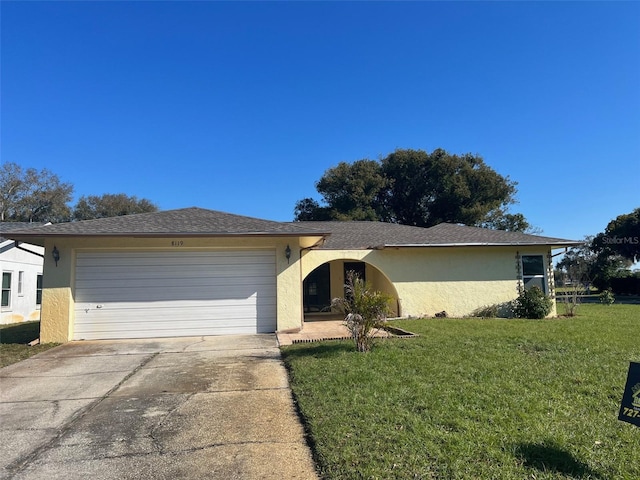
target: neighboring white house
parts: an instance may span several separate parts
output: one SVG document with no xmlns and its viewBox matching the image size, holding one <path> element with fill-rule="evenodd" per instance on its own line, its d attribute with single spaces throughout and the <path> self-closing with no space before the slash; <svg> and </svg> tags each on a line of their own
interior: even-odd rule
<svg viewBox="0 0 640 480">
<path fill-rule="evenodd" d="M 16 229 L 23 229 L 35 226 L 41 226 L 42 224 L 15 222 L 2 222 L 0 226 L 0 270 L 2 276 L 0 310 L 0 324 L 16 323 L 40 319 L 40 309 L 42 294 L 42 281 L 44 248 L 40 246 L 18 242 L 4 238 L 4 234 Z"/>
</svg>

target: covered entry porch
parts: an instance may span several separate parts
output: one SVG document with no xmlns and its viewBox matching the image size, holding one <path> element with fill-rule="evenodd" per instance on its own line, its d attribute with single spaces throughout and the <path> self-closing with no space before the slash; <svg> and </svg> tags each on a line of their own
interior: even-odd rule
<svg viewBox="0 0 640 480">
<path fill-rule="evenodd" d="M 303 318 L 305 322 L 332 320 L 342 320 L 342 314 L 331 307 L 332 299 L 345 296 L 346 277 L 350 271 L 371 285 L 373 289 L 383 292 L 390 296 L 393 300 L 390 305 L 391 311 L 390 316 L 396 317 L 401 315 L 397 291 L 391 282 L 381 270 L 365 261 L 347 258 L 327 261 L 314 268 L 303 278 Z"/>
</svg>

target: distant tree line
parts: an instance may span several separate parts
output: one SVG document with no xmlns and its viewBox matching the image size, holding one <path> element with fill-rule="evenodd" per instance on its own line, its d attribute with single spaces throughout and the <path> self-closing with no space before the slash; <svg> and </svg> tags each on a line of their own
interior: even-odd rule
<svg viewBox="0 0 640 480">
<path fill-rule="evenodd" d="M 157 211 L 157 205 L 146 199 L 139 199 L 135 196 L 129 196 L 123 193 L 81 196 L 75 205 L 70 206 L 74 189 L 72 184 L 61 181 L 57 175 L 46 169 L 23 168 L 15 163 L 4 163 L 0 168 L 0 222 L 50 222 L 55 223 L 68 221 L 81 220 Z"/>
<path fill-rule="evenodd" d="M 590 284 L 601 290 L 612 289 L 617 293 L 627 293 L 640 294 L 640 273 L 631 271 L 630 267 L 640 260 L 640 207 L 629 213 L 620 215 L 609 222 L 604 231 L 594 236 L 586 237 L 584 243 L 580 246 L 570 249 L 556 267 L 556 278 L 574 285 L 579 284 Z"/>
</svg>

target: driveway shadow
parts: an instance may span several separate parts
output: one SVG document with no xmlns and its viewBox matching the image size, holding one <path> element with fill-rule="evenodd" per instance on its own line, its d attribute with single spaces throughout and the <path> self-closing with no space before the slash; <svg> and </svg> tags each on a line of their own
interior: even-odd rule
<svg viewBox="0 0 640 480">
<path fill-rule="evenodd" d="M 542 472 L 555 472 L 575 478 L 589 478 L 598 479 L 602 477 L 587 465 L 574 457 L 571 453 L 552 442 L 545 442 L 543 443 L 522 443 L 516 446 L 516 456 L 520 458 L 525 466 L 536 469 Z"/>
<path fill-rule="evenodd" d="M 327 340 L 315 342 L 302 343 L 281 347 L 281 352 L 284 359 L 290 359 L 310 357 L 323 358 L 331 357 L 345 353 L 355 351 L 353 341 L 349 340 Z"/>
</svg>

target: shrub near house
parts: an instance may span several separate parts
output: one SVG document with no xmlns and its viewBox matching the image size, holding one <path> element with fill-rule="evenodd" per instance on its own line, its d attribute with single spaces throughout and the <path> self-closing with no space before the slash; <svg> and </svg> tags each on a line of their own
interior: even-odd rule
<svg viewBox="0 0 640 480">
<path fill-rule="evenodd" d="M 514 311 L 517 318 L 541 319 L 546 317 L 551 312 L 553 304 L 551 299 L 547 296 L 536 286 L 535 286 L 523 291 L 516 300 Z"/>
</svg>

